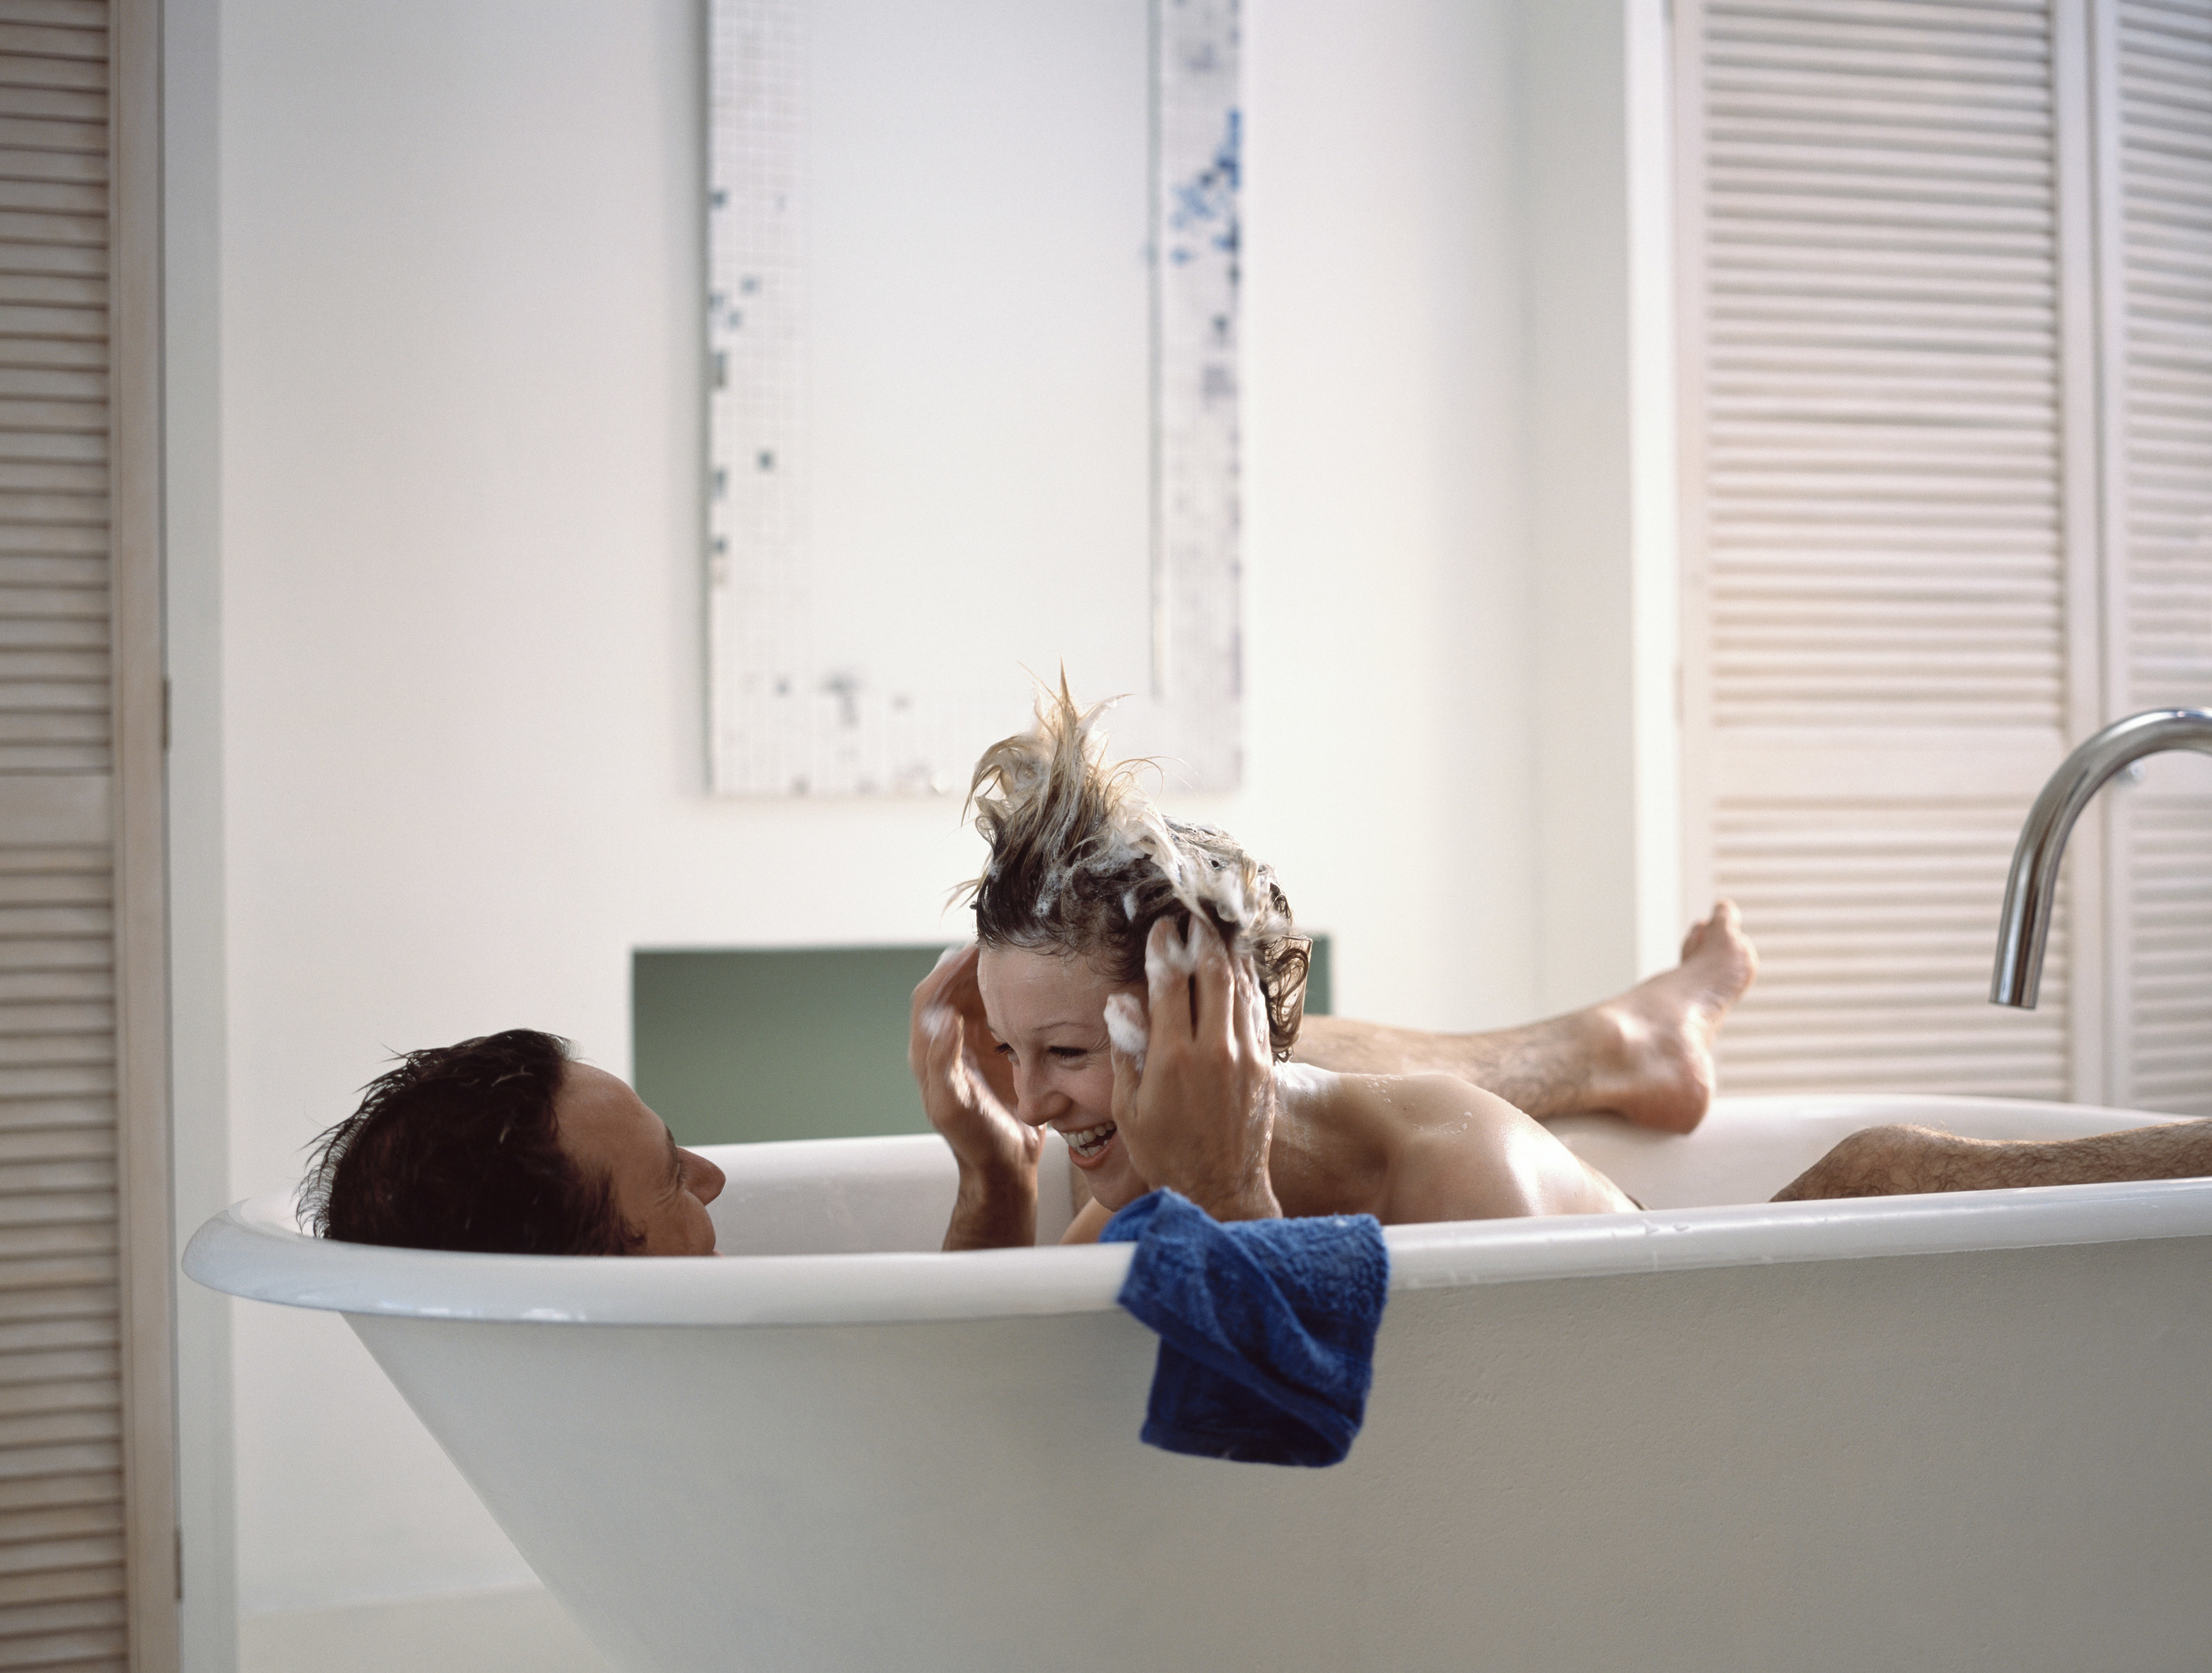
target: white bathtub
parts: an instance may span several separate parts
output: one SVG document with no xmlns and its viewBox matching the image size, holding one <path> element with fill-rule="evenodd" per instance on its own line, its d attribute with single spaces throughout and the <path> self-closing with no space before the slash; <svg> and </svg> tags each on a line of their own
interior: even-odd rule
<svg viewBox="0 0 2212 1673">
<path fill-rule="evenodd" d="M 1920 1119 L 1979 1135 L 2069 1135 L 2144 1122 L 2128 1111 L 1957 1099 L 1726 1099 L 1688 1140 L 1578 1121 L 1560 1132 L 1652 1208 L 1640 1215 L 1393 1228 L 1394 1277 L 1366 1427 L 1345 1465 L 1308 1472 L 1162 1455 L 1137 1442 L 1157 1340 L 1114 1305 L 1127 1247 L 934 1254 L 953 1186 L 950 1159 L 930 1137 L 722 1148 L 721 1262 L 537 1259 L 372 1250 L 300 1238 L 282 1200 L 243 1203 L 200 1230 L 185 1259 L 193 1278 L 240 1296 L 341 1311 L 555 1594 L 621 1670 L 1097 1670 L 1841 1669 L 2166 1670 L 2212 1664 L 2212 1180 L 1826 1203 L 1702 1208 L 1764 1198 L 1845 1132 L 1884 1120 Z"/>
</svg>

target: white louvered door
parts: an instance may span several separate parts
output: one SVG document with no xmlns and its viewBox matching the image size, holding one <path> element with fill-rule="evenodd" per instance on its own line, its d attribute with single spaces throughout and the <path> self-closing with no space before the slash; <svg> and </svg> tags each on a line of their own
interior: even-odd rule
<svg viewBox="0 0 2212 1673">
<path fill-rule="evenodd" d="M 2002 877 L 2024 810 L 2063 749 L 2109 720 L 2154 705 L 2212 705 L 2212 0 L 1690 0 L 1678 36 L 1684 317 L 1686 802 L 1692 888 L 1736 895 L 1768 962 L 1721 1049 L 1724 1082 L 1739 1092 L 1821 1086 L 2010 1092 L 2212 1114 L 2212 760 L 2160 757 L 2079 826 L 2038 1013 L 2001 1012 L 1984 1002 Z"/>
<path fill-rule="evenodd" d="M 133 0 L 0 0 L 0 1668 L 154 1669 L 174 1667 L 175 1544 L 169 1408 L 167 1203 L 161 962 L 156 311 L 155 8 Z"/>
<path fill-rule="evenodd" d="M 2103 272 L 2107 303 L 2106 442 L 2109 649 L 2113 713 L 2172 705 L 2212 707 L 2212 0 L 2109 0 L 2097 11 Z M 2125 972 L 2113 997 L 2114 1098 L 2138 1107 L 2212 1116 L 2212 759 L 2173 756 L 2145 763 L 2142 782 L 2109 793 L 2116 970 Z"/>
<path fill-rule="evenodd" d="M 2094 430 L 2069 418 L 2067 395 L 2091 341 L 2065 304 L 2075 218 L 2062 154 L 2078 116 L 2049 9 L 2031 0 L 1706 0 L 1677 12 L 1683 315 L 1686 850 L 1692 900 L 1735 897 L 1765 959 L 1760 982 L 1723 1037 L 1721 1073 L 1729 1090 L 1914 1088 L 2064 1098 L 2081 1084 L 2069 1004 L 2076 910 L 2055 931 L 2038 1013 L 1997 1012 L 1984 1002 L 2002 883 L 2021 814 L 2095 695 L 2078 648 L 2094 630 L 2075 605 L 2094 596 L 2093 501 L 2081 499 Z"/>
</svg>

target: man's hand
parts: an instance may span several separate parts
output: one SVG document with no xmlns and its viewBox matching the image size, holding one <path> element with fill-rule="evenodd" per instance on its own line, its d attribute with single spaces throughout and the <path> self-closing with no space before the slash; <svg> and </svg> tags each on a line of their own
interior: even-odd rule
<svg viewBox="0 0 2212 1673">
<path fill-rule="evenodd" d="M 959 1167 L 959 1192 L 944 1247 L 950 1249 L 1027 1245 L 1035 1240 L 1036 1170 L 1044 1135 L 1015 1116 L 1012 1079 L 989 1035 L 975 974 L 979 949 L 972 945 L 949 952 L 915 990 L 910 1017 L 909 1059 L 930 1122 L 951 1147 Z"/>
<path fill-rule="evenodd" d="M 1265 1006 L 1249 959 L 1232 958 L 1212 925 L 1194 915 L 1187 941 L 1167 918 L 1154 923 L 1147 945 L 1149 1033 L 1143 1068 L 1115 1041 L 1111 1049 L 1115 1074 L 1113 1117 L 1136 1172 L 1154 1186 L 1175 1189 L 1220 1221 L 1280 1217 L 1281 1210 L 1269 1180 L 1268 1159 L 1275 1110 L 1275 1088 Z"/>
</svg>

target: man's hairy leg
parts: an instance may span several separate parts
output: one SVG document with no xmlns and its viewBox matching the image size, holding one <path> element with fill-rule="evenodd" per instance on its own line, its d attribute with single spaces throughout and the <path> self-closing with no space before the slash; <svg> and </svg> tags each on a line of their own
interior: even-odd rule
<svg viewBox="0 0 2212 1673">
<path fill-rule="evenodd" d="M 1496 1032 L 1460 1035 L 1426 1032 L 1330 1017 L 1311 1017 L 1304 1022 L 1293 1056 L 1319 1068 L 1352 1074 L 1450 1073 L 1481 1086 L 1540 1120 L 1575 1113 L 1613 1113 L 1666 1131 L 1687 1132 L 1703 1117 L 1713 1092 L 1712 1042 L 1728 1011 L 1750 985 L 1758 969 L 1755 950 L 1743 935 L 1735 905 L 1724 900 L 1687 934 L 1680 964 L 1604 1003 L 1535 1024 Z"/>
<path fill-rule="evenodd" d="M 2212 1176 L 2212 1120 L 2178 1122 L 2063 1141 L 1996 1141 L 1965 1138 L 1921 1126 L 1891 1126 L 1864 1129 L 1846 1138 L 1774 1198 L 1782 1202 Z"/>
</svg>

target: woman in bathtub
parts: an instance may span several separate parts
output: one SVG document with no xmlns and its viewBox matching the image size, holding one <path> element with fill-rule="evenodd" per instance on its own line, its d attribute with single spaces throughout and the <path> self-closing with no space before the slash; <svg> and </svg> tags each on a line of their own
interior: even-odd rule
<svg viewBox="0 0 2212 1673">
<path fill-rule="evenodd" d="M 978 765 L 973 789 L 990 862 L 970 890 L 979 940 L 948 957 L 915 993 L 909 1054 L 929 1116 L 958 1159 L 960 1186 L 945 1248 L 1021 1245 L 1034 1240 L 1037 1161 L 1048 1127 L 1062 1135 L 1092 1196 L 1070 1228 L 1068 1241 L 1094 1240 L 1108 1217 L 1156 1186 L 1172 1186 L 1220 1220 L 1369 1212 L 1387 1223 L 1625 1210 L 1635 1205 L 1520 1109 L 1456 1074 L 1344 1073 L 1291 1060 L 1298 1041 L 1309 948 L 1272 873 L 1218 830 L 1164 818 L 1139 791 L 1133 769 L 1105 767 L 1093 729 L 1099 709 L 1079 713 L 1064 689 L 1041 701 L 1036 729 L 994 745 Z M 1420 1059 L 1401 1043 L 1340 1027 L 1323 1049 L 1355 1069 L 1364 1056 Z M 1733 915 L 1723 908 L 1713 924 L 1734 939 Z M 1733 992 L 1749 980 L 1747 948 Z"/>
</svg>

